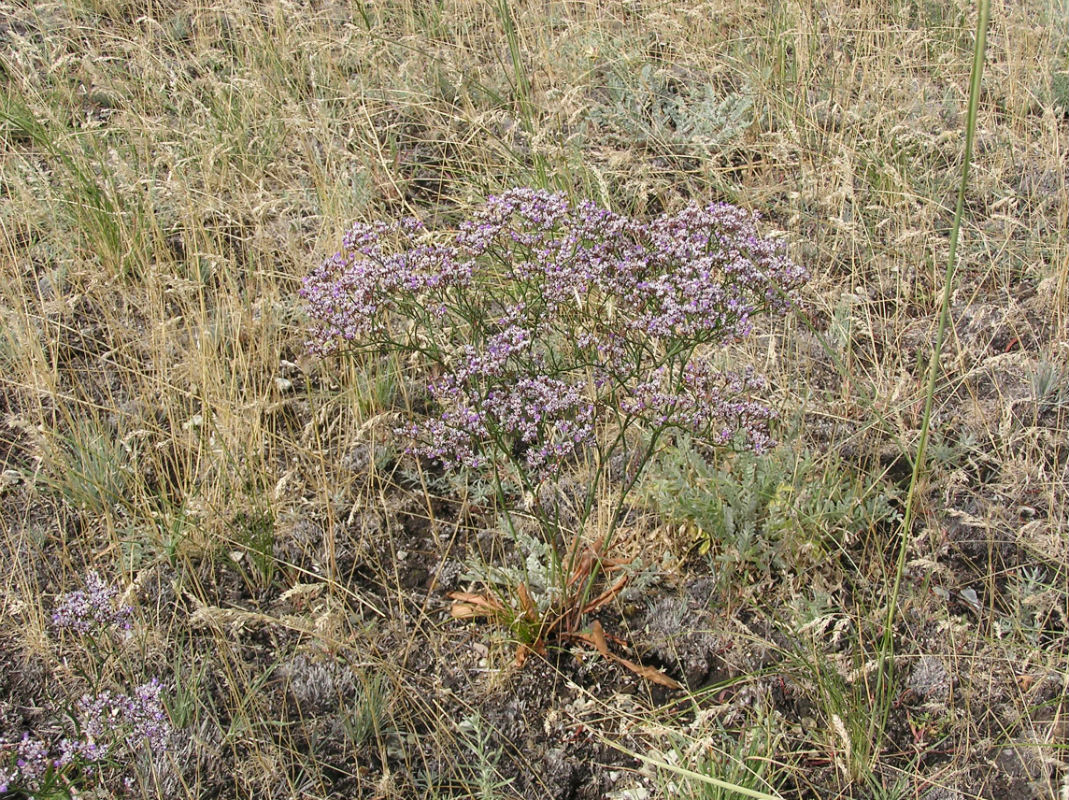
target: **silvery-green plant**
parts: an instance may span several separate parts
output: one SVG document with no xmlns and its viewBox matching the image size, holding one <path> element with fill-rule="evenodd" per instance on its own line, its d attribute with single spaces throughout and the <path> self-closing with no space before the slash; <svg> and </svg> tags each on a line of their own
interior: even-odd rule
<svg viewBox="0 0 1069 800">
<path fill-rule="evenodd" d="M 692 527 L 698 549 L 715 557 L 722 580 L 736 579 L 739 571 L 755 570 L 766 573 L 783 569 L 804 570 L 830 548 L 838 548 L 860 533 L 896 522 L 893 488 L 877 483 L 867 484 L 834 454 L 821 456 L 797 444 L 787 444 L 763 455 L 746 452 L 718 460 L 705 458 L 686 437 L 676 447 L 661 456 L 640 489 L 666 519 Z"/>
<path fill-rule="evenodd" d="M 1040 412 L 1069 407 L 1069 369 L 1043 360 L 1035 368 L 1031 376 L 1031 384 L 1036 405 Z"/>
<path fill-rule="evenodd" d="M 756 215 L 724 203 L 696 206 L 646 222 L 620 215 L 588 202 L 572 203 L 563 195 L 520 187 L 491 198 L 455 231 L 431 232 L 415 219 L 354 225 L 341 247 L 305 280 L 302 293 L 315 324 L 312 350 L 323 355 L 339 350 L 404 357 L 427 374 L 428 413 L 397 427 L 415 454 L 440 462 L 447 469 L 476 471 L 491 482 L 512 532 L 520 505 L 538 521 L 545 543 L 576 542 L 556 555 L 556 578 L 563 586 L 583 551 L 579 541 L 599 497 L 613 497 L 598 555 L 606 553 L 626 510 L 625 501 L 662 438 L 671 431 L 683 431 L 709 444 L 762 451 L 773 444 L 768 427 L 774 413 L 757 398 L 766 383 L 750 370 L 732 374 L 715 369 L 708 355 L 710 348 L 746 337 L 760 313 L 786 314 L 807 273 L 786 255 L 784 244 L 759 236 Z M 574 521 L 565 524 L 558 505 L 541 500 L 569 469 L 585 472 Z M 627 454 L 612 491 L 606 492 L 610 467 Z M 583 605 L 598 572 L 595 568 L 583 593 L 560 592 Z"/>
<path fill-rule="evenodd" d="M 512 788 L 512 779 L 504 777 L 498 766 L 503 753 L 499 744 L 495 743 L 493 729 L 476 713 L 462 719 L 458 725 L 459 738 L 464 746 L 474 757 L 474 762 L 461 767 L 462 771 L 470 774 L 471 785 L 470 789 L 472 800 L 496 800 L 507 796 L 504 792 Z"/>
<path fill-rule="evenodd" d="M 608 75 L 606 85 L 608 102 L 592 111 L 592 119 L 618 134 L 629 143 L 634 143 L 667 155 L 693 155 L 719 151 L 739 139 L 753 122 L 752 97 L 745 91 L 721 93 L 709 82 L 684 80 L 667 69 L 647 62 L 640 67 L 629 65 Z"/>
</svg>

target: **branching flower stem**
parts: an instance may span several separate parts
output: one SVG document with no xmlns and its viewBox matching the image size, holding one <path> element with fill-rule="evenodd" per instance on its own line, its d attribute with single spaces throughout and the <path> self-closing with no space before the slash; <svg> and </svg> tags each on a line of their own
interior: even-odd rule
<svg viewBox="0 0 1069 800">
<path fill-rule="evenodd" d="M 754 396 L 765 387 L 757 375 L 720 372 L 703 356 L 708 348 L 745 338 L 759 313 L 785 313 L 808 273 L 789 259 L 782 244 L 758 235 L 756 216 L 726 203 L 696 206 L 646 222 L 619 215 L 588 202 L 572 204 L 565 195 L 530 189 L 514 189 L 492 198 L 455 232 L 430 233 L 414 219 L 354 225 L 340 249 L 306 279 L 302 292 L 316 326 L 311 348 L 322 355 L 338 351 L 405 354 L 427 369 L 431 414 L 396 429 L 411 441 L 410 452 L 439 462 L 446 468 L 488 473 L 510 534 L 517 535 L 515 498 L 522 497 L 552 555 L 558 594 L 585 608 L 602 571 L 584 541 L 616 455 L 624 455 L 624 475 L 600 532 L 597 558 L 608 552 L 627 513 L 627 500 L 667 430 L 684 430 L 710 445 L 760 450 L 772 445 L 768 425 L 774 414 Z M 558 490 L 563 476 L 585 465 L 576 530 L 564 530 Z M 541 496 L 545 488 L 557 497 L 547 506 Z M 532 599 L 520 598 L 529 619 Z M 581 572 L 583 591 L 572 591 Z"/>
</svg>

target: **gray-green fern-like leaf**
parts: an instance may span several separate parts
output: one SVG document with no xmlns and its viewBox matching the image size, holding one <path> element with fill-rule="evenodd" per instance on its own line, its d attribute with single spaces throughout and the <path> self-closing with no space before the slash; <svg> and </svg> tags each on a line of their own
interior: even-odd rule
<svg viewBox="0 0 1069 800">
<path fill-rule="evenodd" d="M 618 70 L 609 74 L 606 85 L 608 102 L 597 108 L 591 114 L 592 121 L 623 139 L 665 154 L 691 154 L 722 149 L 739 139 L 752 123 L 752 97 L 746 89 L 722 94 L 712 83 L 687 80 L 672 70 L 647 63 L 637 70 Z"/>
</svg>

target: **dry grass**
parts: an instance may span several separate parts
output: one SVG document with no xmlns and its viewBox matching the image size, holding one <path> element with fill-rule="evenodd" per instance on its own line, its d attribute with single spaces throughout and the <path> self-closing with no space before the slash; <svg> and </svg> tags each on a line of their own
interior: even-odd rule
<svg viewBox="0 0 1069 800">
<path fill-rule="evenodd" d="M 132 765 L 137 795 L 169 797 L 604 797 L 737 797 L 697 773 L 778 797 L 1064 797 L 1069 596 L 1069 9 L 1053 0 L 1000 3 L 994 8 L 948 339 L 935 401 L 931 463 L 920 486 L 895 630 L 894 703 L 886 730 L 871 730 L 874 664 L 895 566 L 897 528 L 844 505 L 831 519 L 809 486 L 900 507 L 916 445 L 960 168 L 975 11 L 965 2 L 534 3 L 136 0 L 0 3 L 0 573 L 0 738 L 55 729 L 65 703 L 85 690 L 85 662 L 118 688 L 159 676 L 168 689 L 175 745 L 158 763 Z M 467 562 L 508 558 L 486 497 L 403 456 L 390 421 L 417 397 L 423 377 L 396 363 L 309 359 L 298 283 L 352 222 L 411 214 L 448 226 L 488 192 L 514 185 L 544 185 L 639 215 L 676 209 L 691 200 L 726 199 L 761 211 L 814 274 L 801 313 L 761 332 L 732 355 L 769 374 L 793 447 L 767 469 L 794 500 L 749 508 L 757 538 L 748 543 L 653 501 L 622 544 L 661 566 L 607 619 L 635 650 L 694 690 L 665 694 L 590 653 L 510 668 L 513 647 L 501 630 L 450 621 L 446 594 L 466 587 Z M 90 567 L 110 576 L 136 607 L 135 636 L 117 653 L 80 650 L 47 625 L 56 594 L 75 588 Z"/>
</svg>

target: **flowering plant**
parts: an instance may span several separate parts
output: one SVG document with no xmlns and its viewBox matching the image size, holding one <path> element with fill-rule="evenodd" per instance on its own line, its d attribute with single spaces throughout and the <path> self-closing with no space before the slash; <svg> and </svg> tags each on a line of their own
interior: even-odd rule
<svg viewBox="0 0 1069 800">
<path fill-rule="evenodd" d="M 96 571 L 91 571 L 86 574 L 85 588 L 67 593 L 58 598 L 52 617 L 52 626 L 58 630 L 67 629 L 81 635 L 96 634 L 114 627 L 128 632 L 131 628 L 132 607 L 124 604 L 116 605 L 115 600 L 118 595 L 118 590 L 103 580 Z"/>
<path fill-rule="evenodd" d="M 120 600 L 118 589 L 104 580 L 96 571 L 90 571 L 85 576 L 84 587 L 58 596 L 51 619 L 51 627 L 64 650 L 63 660 L 70 665 L 94 687 L 100 684 L 107 665 L 121 658 L 121 643 L 130 641 L 133 629 L 132 620 L 133 608 Z"/>
<path fill-rule="evenodd" d="M 73 660 L 81 660 L 88 666 L 83 675 L 95 689 L 85 693 L 63 713 L 73 727 L 73 735 L 60 738 L 34 736 L 27 730 L 18 742 L 0 740 L 0 794 L 14 789 L 36 798 L 71 798 L 90 785 L 114 785 L 133 759 L 142 756 L 150 759 L 166 750 L 171 734 L 161 683 L 155 678 L 135 688 L 132 694 L 99 688 L 101 673 L 98 662 L 115 633 L 131 634 L 133 607 L 118 601 L 119 591 L 92 570 L 85 577 L 84 587 L 58 596 L 50 624 L 58 634 L 71 633 L 81 646 L 70 654 Z M 125 775 L 122 785 L 130 789 L 133 779 Z"/>
<path fill-rule="evenodd" d="M 490 477 L 503 507 L 516 509 L 519 496 L 554 547 L 564 532 L 558 505 L 539 500 L 570 468 L 587 470 L 572 543 L 560 556 L 562 584 L 586 551 L 580 539 L 615 458 L 627 453 L 629 466 L 617 488 L 597 555 L 605 553 L 624 514 L 626 498 L 666 432 L 680 429 L 713 444 L 761 450 L 772 445 L 768 428 L 772 410 L 754 398 L 765 382 L 751 371 L 735 374 L 716 371 L 706 357 L 706 347 L 746 337 L 760 312 L 785 313 L 807 273 L 788 258 L 783 245 L 758 235 L 756 216 L 724 203 L 693 207 L 646 222 L 617 214 L 589 202 L 572 203 L 563 195 L 520 187 L 491 198 L 455 231 L 435 235 L 415 219 L 354 225 L 339 250 L 306 278 L 301 293 L 315 322 L 312 350 L 322 355 L 341 349 L 406 356 L 432 376 L 427 387 L 432 413 L 396 429 L 411 441 L 410 450 L 452 469 L 475 469 Z M 599 571 L 594 568 L 575 602 L 584 607 Z M 515 509 L 505 519 L 512 529 Z"/>
<path fill-rule="evenodd" d="M 107 690 L 94 694 L 86 694 L 77 702 L 72 716 L 76 729 L 75 735 L 51 744 L 26 732 L 18 743 L 0 743 L 0 752 L 10 749 L 13 753 L 9 768 L 0 767 L 0 794 L 15 788 L 39 798 L 65 798 L 77 796 L 79 786 L 84 787 L 121 772 L 124 765 L 140 754 L 158 755 L 166 749 L 171 730 L 162 699 L 162 686 L 155 679 L 136 688 L 132 695 Z"/>
</svg>

